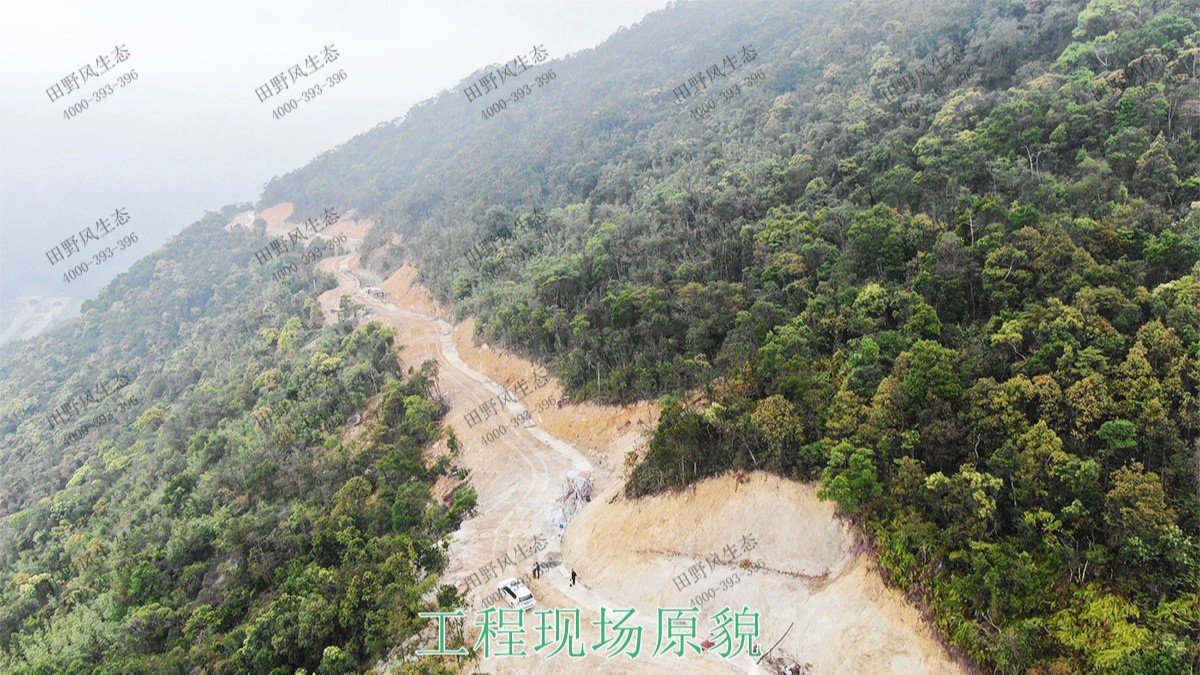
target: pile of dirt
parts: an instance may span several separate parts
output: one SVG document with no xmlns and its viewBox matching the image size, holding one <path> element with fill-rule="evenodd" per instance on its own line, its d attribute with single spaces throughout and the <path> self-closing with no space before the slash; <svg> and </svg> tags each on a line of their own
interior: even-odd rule
<svg viewBox="0 0 1200 675">
<path fill-rule="evenodd" d="M 262 211 L 259 215 L 265 222 L 268 230 L 281 228 L 295 208 L 291 202 L 282 202 Z"/>
<path fill-rule="evenodd" d="M 417 268 L 406 264 L 396 271 L 380 285 L 387 295 L 387 300 L 394 305 L 411 311 L 447 319 L 451 319 L 451 311 L 437 302 L 430 290 L 415 283 L 419 272 Z"/>
<path fill-rule="evenodd" d="M 353 219 L 357 211 L 353 209 L 339 215 L 339 219 L 334 223 L 321 230 L 320 236 L 333 237 L 345 234 L 349 240 L 360 241 L 374 224 L 370 220 L 357 221 Z"/>
</svg>

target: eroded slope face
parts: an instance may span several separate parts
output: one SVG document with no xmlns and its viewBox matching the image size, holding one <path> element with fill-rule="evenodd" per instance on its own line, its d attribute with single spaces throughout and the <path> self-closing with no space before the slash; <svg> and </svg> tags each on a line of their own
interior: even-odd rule
<svg viewBox="0 0 1200 675">
<path fill-rule="evenodd" d="M 548 544 L 539 556 L 547 564 L 538 579 L 529 579 L 531 559 L 504 571 L 524 576 L 540 608 L 579 608 L 586 634 L 601 607 L 636 607 L 648 640 L 638 659 L 606 659 L 590 652 L 584 659 L 492 658 L 480 664 L 486 672 L 676 672 L 685 667 L 707 672 L 751 671 L 754 659 L 723 660 L 710 654 L 651 659 L 657 609 L 689 606 L 698 598 L 702 620 L 724 606 L 757 610 L 761 617 L 760 642 L 765 650 L 788 631 L 773 655 L 812 665 L 820 672 L 960 672 L 899 592 L 886 587 L 860 549 L 858 537 L 845 522 L 835 517 L 833 504 L 819 500 L 814 486 L 762 474 L 702 481 L 693 489 L 633 501 L 612 498 L 621 491 L 624 454 L 638 447 L 643 425 L 657 421 L 658 407 L 649 403 L 618 406 L 567 403 L 533 411 L 531 425 L 513 428 L 500 442 L 484 443 L 485 425 L 469 425 L 464 418 L 480 401 L 492 395 L 490 384 L 527 378 L 535 364 L 509 352 L 473 342 L 473 319 L 454 326 L 434 317 L 447 314 L 415 280 L 417 270 L 406 266 L 381 283 L 386 299 L 368 297 L 338 261 L 330 261 L 329 271 L 337 271 L 341 287 L 322 298 L 330 310 L 344 292 L 378 312 L 374 318 L 396 328 L 406 363 L 437 358 L 440 381 L 452 404 L 446 421 L 453 425 L 463 448 L 457 461 L 471 471 L 471 481 L 479 491 L 479 514 L 463 523 L 451 547 L 446 581 L 457 585 L 482 566 L 542 533 Z M 558 539 L 548 517 L 567 471 L 587 470 L 597 491 Z M 551 378 L 537 394 L 561 397 L 561 386 Z M 474 609 L 495 583 L 467 593 Z M 578 571 L 578 584 L 570 585 L 570 569 Z"/>
<path fill-rule="evenodd" d="M 732 476 L 701 482 L 692 490 L 634 501 L 602 502 L 579 516 L 565 538 L 564 553 L 599 594 L 624 598 L 640 607 L 683 607 L 699 598 L 703 616 L 725 606 L 739 609 L 744 605 L 761 612 L 763 641 L 768 647 L 795 623 L 773 656 L 783 654 L 800 663 L 810 663 L 820 672 L 960 672 L 912 608 L 897 591 L 885 587 L 858 545 L 857 535 L 842 521 L 834 517 L 834 506 L 817 498 L 815 487 L 756 473 L 741 483 Z M 689 569 L 714 555 L 721 561 L 713 572 L 711 565 L 703 565 L 706 576 L 696 581 Z M 748 570 L 742 560 L 765 565 L 763 571 Z M 696 596 L 711 588 L 717 589 L 714 597 Z"/>
</svg>

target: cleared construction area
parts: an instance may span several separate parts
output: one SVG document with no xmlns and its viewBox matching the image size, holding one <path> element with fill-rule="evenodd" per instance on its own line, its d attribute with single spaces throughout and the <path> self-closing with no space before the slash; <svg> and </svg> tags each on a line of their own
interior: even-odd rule
<svg viewBox="0 0 1200 675">
<path fill-rule="evenodd" d="M 584 640 L 592 645 L 601 607 L 634 608 L 645 635 L 638 659 L 589 651 L 581 658 L 532 654 L 537 641 L 535 617 L 526 617 L 526 657 L 485 659 L 472 665 L 480 672 L 508 673 L 627 672 L 761 672 L 962 673 L 901 593 L 884 585 L 853 530 L 836 517 L 832 504 L 817 499 L 815 486 L 763 474 L 729 475 L 702 482 L 682 492 L 629 501 L 621 497 L 626 453 L 641 449 L 658 413 L 651 403 L 616 406 L 563 402 L 561 387 L 552 378 L 520 401 L 504 403 L 503 421 L 521 419 L 498 438 L 483 439 L 494 425 L 468 423 L 466 415 L 539 367 L 513 354 L 473 342 L 474 322 L 448 323 L 448 314 L 415 280 L 417 270 L 406 266 L 379 284 L 385 297 L 369 294 L 350 272 L 358 263 L 353 255 L 324 260 L 318 265 L 337 276 L 339 287 L 320 296 L 323 309 L 334 310 L 344 294 L 374 311 L 373 319 L 396 329 L 403 362 L 414 366 L 430 358 L 439 361 L 439 384 L 452 406 L 445 422 L 454 427 L 462 447 L 455 463 L 469 471 L 468 479 L 478 492 L 478 514 L 465 521 L 451 544 L 444 581 L 466 591 L 470 611 L 495 597 L 498 579 L 521 577 L 536 596 L 537 608 L 580 608 Z M 704 620 L 720 607 L 749 608 L 760 613 L 759 649 L 773 650 L 762 664 L 744 654 L 726 660 L 711 652 L 653 657 L 657 609 L 688 606 L 698 598 Z M 535 560 L 542 562 L 542 575 L 534 580 L 530 571 Z M 496 575 L 484 580 L 480 570 L 492 566 Z M 432 631 L 420 647 L 427 648 L 437 640 Z M 513 551 L 531 551 L 528 558 L 518 561 Z M 579 574 L 576 585 L 569 583 L 572 568 Z M 467 633 L 472 641 L 478 630 L 468 624 Z M 556 404 L 537 406 L 545 398 Z M 466 583 L 475 574 L 480 583 Z"/>
</svg>

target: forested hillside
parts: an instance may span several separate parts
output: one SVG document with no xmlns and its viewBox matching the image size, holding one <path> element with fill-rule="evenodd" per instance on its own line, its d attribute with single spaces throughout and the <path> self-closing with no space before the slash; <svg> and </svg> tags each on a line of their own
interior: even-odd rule
<svg viewBox="0 0 1200 675">
<path fill-rule="evenodd" d="M 391 330 L 372 323 L 356 328 L 350 316 L 325 328 L 315 296 L 334 284 L 303 270 L 276 284 L 251 255 L 265 243 L 260 234 L 221 228 L 238 209 L 229 208 L 190 227 L 159 254 L 140 262 L 85 307 L 83 318 L 49 335 L 7 351 L 0 379 L 0 472 L 4 477 L 0 501 L 0 673 L 109 672 L 113 673 L 353 671 L 424 625 L 415 614 L 429 608 L 428 593 L 444 563 L 441 536 L 454 530 L 474 499 L 467 493 L 451 508 L 428 504 L 430 483 L 446 464 L 427 469 L 420 452 L 438 434 L 442 409 L 428 394 L 437 370 L 398 364 Z M 85 407 L 73 422 L 50 429 L 45 416 L 64 400 L 114 371 L 125 373 L 131 384 Z M 345 436 L 346 420 L 376 398 L 364 433 Z M 109 413 L 113 419 L 86 429 L 78 441 L 67 434 Z"/>
<path fill-rule="evenodd" d="M 462 92 L 485 71 L 266 186 L 261 205 L 292 201 L 301 220 L 332 204 L 376 218 L 363 258 L 382 275 L 413 261 L 430 287 L 461 314 L 479 315 L 482 337 L 550 364 L 574 397 L 613 401 L 661 397 L 662 419 L 625 492 L 635 498 L 735 469 L 821 480 L 822 492 L 869 533 L 883 573 L 929 615 L 943 637 L 989 672 L 1187 673 L 1200 669 L 1200 7 L 1188 0 L 1107 0 L 791 2 L 710 0 L 673 5 L 588 51 L 535 65 L 519 83 L 543 79 L 536 92 L 488 120 Z M 364 667 L 422 628 L 415 612 L 456 605 L 452 592 L 435 595 L 445 542 L 474 499 L 464 490 L 449 508 L 426 499 L 445 462 L 427 468 L 420 452 L 439 438 L 442 409 L 429 394 L 435 368 L 397 362 L 391 331 L 343 319 L 326 326 L 314 298 L 333 281 L 305 270 L 274 283 L 253 262 L 263 229 L 224 231 L 234 207 L 206 218 L 111 284 L 74 324 L 4 351 L 0 389 L 0 672 L 347 672 Z M 46 422 L 63 404 L 102 387 L 107 392 L 62 426 Z M 367 428 L 351 431 L 346 420 L 365 411 Z"/>
<path fill-rule="evenodd" d="M 481 75 L 268 185 L 263 204 L 291 199 L 305 212 L 331 202 L 364 208 L 382 220 L 369 239 L 374 268 L 385 273 L 411 259 L 442 298 L 480 317 L 483 337 L 550 362 L 575 396 L 615 401 L 666 395 L 661 424 L 627 491 L 636 497 L 737 467 L 823 480 L 823 491 L 872 533 L 882 569 L 926 609 L 945 637 L 987 668 L 1007 672 L 1192 672 L 1200 664 L 1200 8 L 1186 1 L 893 2 L 694 2 L 659 11 L 591 51 L 543 64 L 534 72 L 557 74 L 553 84 L 490 120 L 458 92 Z M 757 57 L 682 103 L 678 87 L 751 45 Z M 689 111 L 710 98 L 717 103 L 702 120 Z"/>
</svg>

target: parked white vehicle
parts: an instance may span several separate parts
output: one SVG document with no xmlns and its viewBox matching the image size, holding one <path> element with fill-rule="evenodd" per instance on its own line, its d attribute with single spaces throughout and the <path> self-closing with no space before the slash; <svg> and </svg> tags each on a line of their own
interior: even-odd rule
<svg viewBox="0 0 1200 675">
<path fill-rule="evenodd" d="M 535 601 L 531 592 L 519 578 L 510 578 L 500 582 L 498 586 L 498 590 L 502 598 L 506 600 L 511 607 L 527 610 L 535 606 Z"/>
</svg>

